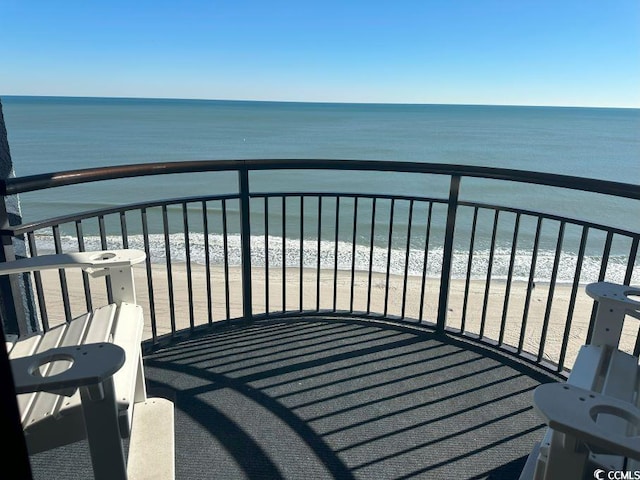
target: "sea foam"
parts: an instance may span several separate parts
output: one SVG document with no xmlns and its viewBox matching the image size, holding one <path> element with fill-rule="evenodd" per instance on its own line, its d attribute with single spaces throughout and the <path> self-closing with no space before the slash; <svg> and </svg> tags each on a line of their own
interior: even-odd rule
<svg viewBox="0 0 640 480">
<path fill-rule="evenodd" d="M 425 272 L 427 277 L 440 277 L 443 258 L 443 250 L 440 245 L 429 249 L 425 263 L 425 254 L 423 249 L 410 248 L 408 254 L 406 248 L 371 246 L 367 244 L 356 244 L 355 251 L 352 243 L 321 240 L 319 246 L 317 239 L 287 239 L 284 243 L 281 237 L 251 236 L 251 264 L 255 267 L 283 268 L 283 264 L 288 267 L 318 268 L 318 253 L 320 269 L 369 271 L 399 275 L 420 276 Z M 160 234 L 149 235 L 147 240 L 150 263 L 163 264 L 169 258 L 171 262 L 190 262 L 203 265 L 208 261 L 204 234 L 191 232 L 188 237 L 188 256 L 186 235 L 173 233 L 167 236 Z M 511 263 L 511 248 L 496 247 L 493 253 L 490 275 L 492 279 L 507 279 L 511 273 L 511 278 L 516 281 L 528 281 L 531 275 L 533 253 L 529 250 L 517 250 Z M 240 235 L 228 235 L 226 245 L 222 234 L 210 234 L 208 240 L 208 257 L 211 265 L 241 266 L 242 260 Z M 536 256 L 533 280 L 541 282 L 550 280 L 556 261 L 556 251 L 540 249 Z M 574 281 L 579 256 L 574 252 L 562 251 L 557 260 L 557 281 L 565 283 Z M 473 250 L 470 279 L 486 279 L 489 275 L 490 249 Z M 628 257 L 615 255 L 609 257 L 604 279 L 614 282 L 622 282 L 627 271 Z M 602 256 L 585 256 L 581 267 L 579 281 L 585 283 L 597 281 L 601 272 Z M 84 250 L 117 249 L 124 247 L 122 236 L 106 236 L 103 241 L 99 236 L 86 236 L 84 240 Z M 452 279 L 466 278 L 469 267 L 469 251 L 454 250 L 451 269 Z M 53 237 L 49 235 L 39 235 L 35 237 L 38 254 L 52 253 L 55 249 Z M 78 239 L 73 236 L 61 236 L 62 252 L 78 251 Z M 143 235 L 132 235 L 127 238 L 127 248 L 146 250 Z M 640 265 L 634 265 L 632 281 L 640 280 Z"/>
</svg>

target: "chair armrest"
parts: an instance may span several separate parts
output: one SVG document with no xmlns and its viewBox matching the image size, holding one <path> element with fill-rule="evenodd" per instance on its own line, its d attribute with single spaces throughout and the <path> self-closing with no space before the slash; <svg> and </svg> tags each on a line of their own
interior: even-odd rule
<svg viewBox="0 0 640 480">
<path fill-rule="evenodd" d="M 128 266 L 143 262 L 147 256 L 143 251 L 124 249 L 122 250 L 111 250 L 88 252 L 80 252 L 39 256 L 17 260 L 0 264 L 0 275 L 4 275 L 51 269 L 80 268 L 90 274 L 97 276 L 108 273 L 107 269 Z"/>
<path fill-rule="evenodd" d="M 597 302 L 615 302 L 623 308 L 626 314 L 640 320 L 640 301 L 630 298 L 630 296 L 640 297 L 640 287 L 636 287 L 605 282 L 598 282 L 587 285 L 585 290 L 587 294 Z"/>
<path fill-rule="evenodd" d="M 550 428 L 574 437 L 592 447 L 597 447 L 608 453 L 616 454 L 640 460 L 640 437 L 628 436 L 623 432 L 613 432 L 598 425 L 595 420 L 599 414 L 604 414 L 616 416 L 625 420 L 635 427 L 640 427 L 640 410 L 633 405 L 613 397 L 603 395 L 564 383 L 554 383 L 538 386 L 534 393 L 534 406 L 544 419 Z"/>
<path fill-rule="evenodd" d="M 75 346 L 53 348 L 31 356 L 15 358 L 10 360 L 16 390 L 18 394 L 42 391 L 71 396 L 77 388 L 99 384 L 110 377 L 124 365 L 125 359 L 125 351 L 118 345 L 104 342 Z M 71 362 L 70 367 L 62 373 L 48 377 L 40 376 L 40 367 L 55 361 L 66 361 Z"/>
</svg>

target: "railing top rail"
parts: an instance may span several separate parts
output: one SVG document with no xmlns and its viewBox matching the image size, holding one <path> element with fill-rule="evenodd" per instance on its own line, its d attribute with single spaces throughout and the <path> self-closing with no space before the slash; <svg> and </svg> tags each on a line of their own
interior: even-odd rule
<svg viewBox="0 0 640 480">
<path fill-rule="evenodd" d="M 550 186 L 586 191 L 640 200 L 640 185 L 574 176 L 512 169 L 474 166 L 468 165 L 372 160 L 306 159 L 251 159 L 249 160 L 201 160 L 134 164 L 61 171 L 7 179 L 0 183 L 0 195 L 10 195 L 63 186 L 107 180 L 168 174 L 204 172 L 208 171 L 267 170 L 291 169 L 295 170 L 310 169 L 419 173 L 494 179 Z"/>
</svg>

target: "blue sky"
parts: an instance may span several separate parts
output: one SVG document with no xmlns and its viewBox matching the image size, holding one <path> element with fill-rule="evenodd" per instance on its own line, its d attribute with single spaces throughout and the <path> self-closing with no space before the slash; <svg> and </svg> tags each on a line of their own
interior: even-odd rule
<svg viewBox="0 0 640 480">
<path fill-rule="evenodd" d="M 176 2 L 139 0 L 82 1 L 0 0 L 0 95 L 42 95 L 233 99 L 299 101 L 547 105 L 640 107 L 640 0 L 514 0 L 332 1 L 184 0 Z"/>
</svg>

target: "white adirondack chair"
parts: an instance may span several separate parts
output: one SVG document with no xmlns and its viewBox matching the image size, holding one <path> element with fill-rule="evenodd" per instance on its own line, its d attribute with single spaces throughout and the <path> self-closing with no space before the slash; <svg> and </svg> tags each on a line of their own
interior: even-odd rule
<svg viewBox="0 0 640 480">
<path fill-rule="evenodd" d="M 174 446 L 173 403 L 163 398 L 147 398 L 141 351 L 143 308 L 137 304 L 132 266 L 145 260 L 144 252 L 133 250 L 115 250 L 86 253 L 47 255 L 0 264 L 0 275 L 55 269 L 80 268 L 93 276 L 110 276 L 114 303 L 103 306 L 45 332 L 7 340 L 7 349 L 12 366 L 22 423 L 29 452 L 33 454 L 87 438 L 89 446 L 95 478 L 108 480 L 127 479 L 174 479 Z M 125 461 L 122 439 L 130 436 L 128 461 Z"/>
<path fill-rule="evenodd" d="M 640 302 L 636 300 L 640 294 L 640 288 L 604 282 L 588 284 L 586 291 L 598 304 L 591 342 L 581 348 L 567 382 L 546 384 L 537 387 L 534 396 L 534 406 L 549 426 L 542 441 L 534 448 L 521 475 L 520 480 L 582 479 L 595 469 L 599 469 L 604 479 L 604 471 L 640 471 L 640 383 L 640 369 L 638 357 L 624 352 L 618 349 L 626 317 L 640 319 Z"/>
</svg>

